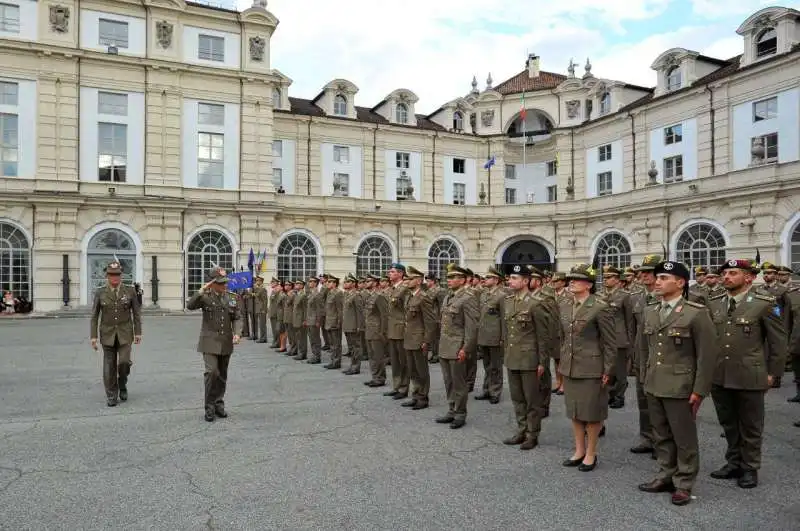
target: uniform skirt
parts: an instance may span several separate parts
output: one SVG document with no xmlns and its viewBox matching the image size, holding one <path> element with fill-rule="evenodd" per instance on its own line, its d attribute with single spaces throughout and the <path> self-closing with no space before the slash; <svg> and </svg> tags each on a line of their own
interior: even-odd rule
<svg viewBox="0 0 800 531">
<path fill-rule="evenodd" d="M 600 378 L 577 379 L 564 376 L 564 399 L 567 418 L 581 422 L 596 423 L 606 420 L 608 416 L 608 388 L 603 386 Z"/>
</svg>

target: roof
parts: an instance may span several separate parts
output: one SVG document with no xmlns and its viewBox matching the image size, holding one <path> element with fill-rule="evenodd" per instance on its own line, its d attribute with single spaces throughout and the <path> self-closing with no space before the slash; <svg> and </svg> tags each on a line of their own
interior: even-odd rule
<svg viewBox="0 0 800 531">
<path fill-rule="evenodd" d="M 541 70 L 539 76 L 531 78 L 527 69 L 526 69 L 496 86 L 494 90 L 503 95 L 554 89 L 568 78 L 565 75 L 542 71 Z"/>
</svg>

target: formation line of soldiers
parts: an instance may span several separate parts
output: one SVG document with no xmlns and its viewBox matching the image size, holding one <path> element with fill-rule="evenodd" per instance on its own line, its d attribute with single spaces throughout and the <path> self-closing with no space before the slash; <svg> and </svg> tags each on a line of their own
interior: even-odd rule
<svg viewBox="0 0 800 531">
<path fill-rule="evenodd" d="M 243 316 L 244 299 L 226 290 L 227 274 L 218 267 L 209 272 L 210 281 L 187 301 L 187 308 L 204 310 L 198 348 L 205 360 L 205 420 L 225 417 L 224 400 L 229 360 L 246 321 L 250 338 L 266 343 L 266 316 L 272 325 L 272 348 L 310 364 L 320 364 L 325 346 L 331 355 L 325 369 L 342 369 L 342 335 L 346 338 L 351 360 L 344 374 L 359 375 L 363 358 L 370 362 L 369 388 L 387 385 L 387 365 L 391 366 L 391 389 L 383 394 L 415 412 L 429 407 L 430 383 L 429 358 L 434 352 L 440 363 L 449 409 L 434 420 L 456 430 L 466 425 L 468 394 L 474 390 L 478 361 L 482 360 L 485 374 L 482 390 L 474 399 L 500 403 L 505 369 L 517 427 L 503 442 L 529 451 L 538 445 L 542 419 L 548 417 L 551 395 L 563 395 L 566 413 L 572 423 L 575 451 L 561 464 L 589 473 L 598 465 L 598 445 L 610 409 L 622 408 L 629 375 L 635 376 L 640 440 L 630 451 L 654 456 L 661 468 L 657 478 L 638 487 L 645 492 L 669 492 L 674 505 L 689 504 L 699 468 L 696 416 L 701 403 L 710 395 L 727 442 L 726 464 L 710 475 L 718 480 L 735 479 L 741 488 L 756 488 L 761 460 L 765 393 L 782 376 L 789 353 L 796 368 L 800 354 L 800 288 L 778 278 L 778 268 L 744 259 L 729 260 L 714 271 L 696 270 L 700 282 L 689 289 L 690 272 L 685 265 L 649 254 L 639 266 L 622 270 L 608 264 L 602 268 L 603 288 L 595 293 L 598 271 L 584 263 L 565 273 L 548 274 L 533 266 L 513 265 L 502 271 L 492 267 L 482 276 L 454 264 L 447 267 L 447 290 L 439 287 L 436 278 L 396 262 L 383 277 L 347 275 L 343 281 L 331 274 L 288 282 L 273 278 L 268 292 L 259 277 L 252 292 L 255 320 Z M 128 296 L 113 294 L 119 263 L 109 265 L 109 286 L 97 291 L 91 336 L 95 338 L 99 314 L 101 338 L 109 356 L 119 355 L 119 381 L 127 377 L 124 331 L 141 330 L 138 305 Z M 105 379 L 110 406 L 115 390 L 115 374 Z M 753 285 L 760 272 L 765 283 Z"/>
</svg>

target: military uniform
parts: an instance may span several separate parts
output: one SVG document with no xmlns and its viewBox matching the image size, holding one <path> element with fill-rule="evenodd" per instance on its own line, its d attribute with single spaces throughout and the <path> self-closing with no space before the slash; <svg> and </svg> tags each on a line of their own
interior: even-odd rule
<svg viewBox="0 0 800 531">
<path fill-rule="evenodd" d="M 268 313 L 270 321 L 272 336 L 271 348 L 276 349 L 280 347 L 280 324 L 278 318 L 279 308 L 280 306 L 279 301 L 281 292 L 277 291 L 275 287 L 279 282 L 277 279 L 273 278 L 271 282 L 273 288 L 269 296 L 268 307 Z"/>
<path fill-rule="evenodd" d="M 470 352 L 467 352 L 467 382 L 468 392 L 473 392 L 477 376 L 478 363 L 480 355 L 476 344 L 474 351 Z M 481 295 L 482 288 L 476 285 L 468 279 L 468 284 L 466 287 L 475 299 L 476 306 L 480 309 Z M 473 279 L 481 277 L 475 275 L 470 269 L 466 269 L 469 276 Z"/>
<path fill-rule="evenodd" d="M 205 366 L 204 378 L 205 386 L 205 419 L 210 422 L 215 420 L 215 416 L 222 417 L 227 416 L 224 406 L 224 397 L 227 385 L 228 368 L 234 345 L 241 334 L 242 319 L 232 293 L 226 292 L 219 293 L 203 286 L 187 303 L 186 307 L 190 310 L 203 309 L 203 315 L 197 351 L 202 353 Z M 216 268 L 209 273 L 214 284 L 227 284 L 228 278 L 224 270 Z"/>
<path fill-rule="evenodd" d="M 120 284 L 114 289 L 110 284 L 100 288 L 95 292 L 90 323 L 90 338 L 96 343 L 99 333 L 99 341 L 103 349 L 103 378 L 108 407 L 116 406 L 118 398 L 124 401 L 127 400 L 127 382 L 132 364 L 131 354 L 132 344 L 140 339 L 142 334 L 141 307 L 134 288 Z M 122 266 L 116 259 L 107 266 L 106 271 L 109 275 L 122 275 Z"/>
<path fill-rule="evenodd" d="M 278 326 L 278 352 L 286 352 L 286 327 L 284 321 L 285 312 L 286 306 L 285 302 L 288 294 L 282 289 L 278 294 L 275 305 L 277 306 L 276 315 Z"/>
<path fill-rule="evenodd" d="M 255 312 L 256 300 L 252 289 L 248 288 L 245 293 L 244 301 L 245 303 L 245 314 L 243 317 L 247 324 L 247 328 L 249 332 L 249 338 L 255 342 L 258 338 L 258 325 Z"/>
<path fill-rule="evenodd" d="M 437 285 L 425 289 L 425 296 L 429 298 L 435 315 L 435 339 L 432 345 L 429 346 L 429 361 L 432 363 L 438 363 L 438 346 L 440 335 L 440 325 L 442 304 L 446 295 L 446 290 Z M 437 278 L 430 274 L 426 276 L 426 280 L 432 280 L 437 281 Z"/>
<path fill-rule="evenodd" d="M 306 316 L 308 341 L 311 353 L 307 363 L 311 364 L 317 364 L 321 363 L 321 325 L 323 324 L 325 299 L 325 294 L 319 289 L 313 289 L 308 292 L 306 303 Z M 319 282 L 319 278 L 313 277 L 308 281 L 315 281 Z"/>
<path fill-rule="evenodd" d="M 403 346 L 405 333 L 405 310 L 407 301 L 410 296 L 410 291 L 401 282 L 389 288 L 389 309 L 387 331 L 388 346 L 391 366 L 393 390 L 385 394 L 398 400 L 407 397 L 410 383 L 410 370 L 407 364 L 407 356 Z M 405 272 L 405 267 L 395 263 L 394 268 Z"/>
<path fill-rule="evenodd" d="M 269 299 L 269 295 L 265 287 L 263 287 L 263 277 L 259 276 L 257 278 L 262 280 L 253 290 L 254 307 L 256 328 L 253 334 L 257 339 L 259 343 L 267 343 L 267 337 L 266 323 Z"/>
<path fill-rule="evenodd" d="M 614 318 L 617 355 L 613 375 L 615 380 L 609 390 L 610 398 L 609 406 L 613 408 L 620 408 L 624 406 L 624 399 L 628 384 L 628 364 L 629 352 L 635 339 L 635 323 L 633 315 L 633 305 L 631 294 L 620 286 L 613 289 L 605 288 L 600 296 L 608 304 L 612 311 Z M 620 276 L 621 272 L 618 268 L 606 265 L 603 269 L 603 276 L 613 275 Z"/>
<path fill-rule="evenodd" d="M 713 298 L 709 304 L 721 349 L 713 381 L 712 396 L 719 421 L 723 428 L 728 445 L 725 467 L 711 475 L 717 479 L 738 478 L 740 487 L 751 488 L 757 485 L 757 472 L 761 464 L 761 450 L 763 438 L 764 410 L 764 396 L 769 387 L 768 378 L 782 374 L 784 367 L 787 344 L 786 332 L 775 297 L 763 295 L 751 289 L 735 296 L 726 295 Z M 748 260 L 730 260 L 719 269 L 734 268 L 752 272 L 753 266 Z"/>
<path fill-rule="evenodd" d="M 305 287 L 305 281 L 298 279 L 295 283 L 297 290 L 294 296 L 292 308 L 292 325 L 294 330 L 295 348 L 294 360 L 303 360 L 307 359 L 308 332 L 306 328 L 307 322 L 308 293 Z"/>
<path fill-rule="evenodd" d="M 365 336 L 370 367 L 371 379 L 365 384 L 371 387 L 379 387 L 385 385 L 386 377 L 386 350 L 387 344 L 386 335 L 388 323 L 388 300 L 384 292 L 376 287 L 367 294 L 364 307 L 365 323 Z M 373 277 L 374 282 L 378 281 L 378 277 Z"/>
<path fill-rule="evenodd" d="M 240 315 L 246 316 L 249 294 L 248 296 L 249 289 L 245 289 L 238 291 L 237 296 L 237 304 L 240 311 Z M 251 334 L 248 320 L 244 318 L 243 325 L 242 338 L 250 338 Z"/>
<path fill-rule="evenodd" d="M 554 356 L 560 357 L 561 341 L 563 337 L 559 304 L 554 289 L 546 285 L 532 292 L 531 296 L 542 304 L 547 318 L 546 324 L 548 341 L 547 360 L 541 380 L 540 391 L 542 398 L 541 402 L 542 418 L 548 417 L 552 394 L 552 374 L 550 370 L 550 359 Z M 531 267 L 532 276 L 541 278 L 541 274 L 535 267 Z"/>
<path fill-rule="evenodd" d="M 320 291 L 322 299 L 322 303 L 320 316 L 322 343 L 321 351 L 330 351 L 329 331 L 325 327 L 325 312 L 327 297 L 329 290 L 326 284 L 329 277 L 328 275 L 323 275 L 320 277 L 321 283 Z"/>
<path fill-rule="evenodd" d="M 480 297 L 478 335 L 478 349 L 481 353 L 484 370 L 483 393 L 474 397 L 479 400 L 489 400 L 494 404 L 499 402 L 503 386 L 503 359 L 504 355 L 503 342 L 503 312 L 506 294 L 500 285 L 482 290 Z M 487 276 L 500 280 L 504 277 L 494 268 L 489 268 Z"/>
<path fill-rule="evenodd" d="M 346 288 L 344 293 L 343 308 L 342 331 L 344 332 L 351 356 L 350 366 L 344 373 L 350 375 L 360 374 L 361 354 L 361 334 L 363 326 L 363 298 L 356 287 Z M 357 284 L 357 279 L 349 274 L 345 279 L 345 283 L 353 284 Z"/>
<path fill-rule="evenodd" d="M 295 329 L 293 325 L 293 307 L 296 294 L 293 288 L 293 281 L 287 282 L 288 290 L 284 299 L 284 328 L 286 332 L 287 342 L 285 355 L 292 356 L 296 355 L 297 347 L 297 340 L 295 336 Z"/>
<path fill-rule="evenodd" d="M 330 362 L 324 367 L 327 369 L 341 369 L 342 347 L 341 341 L 342 337 L 344 294 L 338 289 L 328 289 L 326 294 L 325 305 L 325 323 L 324 328 L 328 333 L 328 337 L 331 355 Z M 338 282 L 338 278 L 329 275 L 329 279 Z"/>
<path fill-rule="evenodd" d="M 435 317 L 430 299 L 425 296 L 421 283 L 415 290 L 411 291 L 405 307 L 405 321 L 403 347 L 407 355 L 406 360 L 410 375 L 410 391 L 411 399 L 402 405 L 417 410 L 427 408 L 429 403 L 430 381 L 430 375 L 427 354 L 427 347 L 435 340 Z M 409 279 L 422 281 L 424 277 L 423 273 L 413 267 L 409 267 L 406 272 Z"/>
</svg>

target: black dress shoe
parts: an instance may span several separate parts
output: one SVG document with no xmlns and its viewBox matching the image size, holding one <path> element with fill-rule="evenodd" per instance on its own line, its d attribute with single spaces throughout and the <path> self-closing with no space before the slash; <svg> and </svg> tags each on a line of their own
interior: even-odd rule
<svg viewBox="0 0 800 531">
<path fill-rule="evenodd" d="M 422 403 L 418 402 L 412 406 L 411 409 L 414 410 L 420 410 L 428 408 L 430 406 L 426 403 Z"/>
<path fill-rule="evenodd" d="M 793 426 L 798 427 L 800 427 L 800 421 L 798 421 L 793 423 Z"/>
<path fill-rule="evenodd" d="M 564 391 L 560 389 L 558 390 L 557 390 L 555 394 L 559 396 L 560 396 L 564 395 Z"/>
<path fill-rule="evenodd" d="M 450 429 L 458 429 L 464 426 L 466 423 L 464 419 L 455 419 L 449 424 Z"/>
<path fill-rule="evenodd" d="M 204 417 L 205 421 L 210 422 L 214 422 L 215 418 L 215 414 L 213 410 L 206 410 L 205 413 Z"/>
<path fill-rule="evenodd" d="M 737 480 L 737 484 L 740 488 L 747 489 L 751 489 L 757 487 L 758 481 L 757 472 L 753 470 L 746 470 L 748 471 L 743 471 L 741 477 Z"/>
<path fill-rule="evenodd" d="M 624 398 L 619 397 L 615 397 L 609 401 L 609 408 L 614 409 L 619 409 L 624 408 L 625 404 Z"/>
<path fill-rule="evenodd" d="M 654 453 L 654 448 L 643 444 L 636 445 L 638 446 L 630 448 L 630 452 L 634 454 L 646 454 L 650 453 L 650 454 Z"/>
<path fill-rule="evenodd" d="M 741 477 L 743 471 L 739 468 L 729 464 L 727 464 L 720 469 L 712 472 L 710 476 L 715 479 L 725 480 L 726 479 L 737 479 Z"/>
<path fill-rule="evenodd" d="M 322 363 L 321 360 L 317 359 L 308 359 L 307 362 L 307 364 L 320 364 Z"/>
<path fill-rule="evenodd" d="M 402 407 L 411 407 L 415 406 L 417 402 L 415 399 L 411 399 L 401 404 Z"/>
<path fill-rule="evenodd" d="M 491 396 L 489 394 L 485 393 L 483 394 L 482 394 L 474 396 L 474 399 L 477 400 L 490 400 L 491 398 Z"/>
<path fill-rule="evenodd" d="M 578 466 L 578 470 L 581 472 L 588 472 L 593 471 L 596 467 L 598 463 L 599 460 L 597 456 L 595 456 L 594 462 L 590 464 L 583 463 L 583 462 Z"/>
<path fill-rule="evenodd" d="M 382 387 L 386 385 L 386 384 L 381 382 L 377 382 L 371 381 L 373 382 L 368 382 L 367 386 L 373 388 Z"/>
<path fill-rule="evenodd" d="M 116 398 L 108 398 L 107 401 L 107 406 L 109 407 L 113 407 L 117 406 L 118 402 Z"/>
<path fill-rule="evenodd" d="M 128 398 L 128 394 L 127 389 L 120 389 L 119 394 L 119 399 L 124 402 L 125 400 L 126 402 Z"/>
<path fill-rule="evenodd" d="M 393 396 L 393 400 L 399 400 L 404 399 L 408 397 L 408 393 L 399 393 L 399 392 Z"/>
<path fill-rule="evenodd" d="M 518 445 L 524 442 L 526 438 L 524 434 L 517 433 L 513 436 L 503 440 L 503 444 L 508 445 Z"/>
<path fill-rule="evenodd" d="M 214 412 L 217 417 L 222 418 L 226 418 L 229 416 L 223 406 L 216 406 Z"/>
<path fill-rule="evenodd" d="M 531 450 L 537 447 L 538 445 L 538 441 L 539 440 L 531 438 L 527 438 L 519 447 L 520 450 Z"/>
<path fill-rule="evenodd" d="M 441 424 L 447 424 L 451 423 L 455 420 L 453 416 L 445 415 L 444 416 L 438 417 L 435 420 L 436 423 Z"/>
<path fill-rule="evenodd" d="M 497 404 L 500 402 L 500 398 L 498 397 L 493 397 L 489 398 L 489 403 L 492 404 Z"/>
<path fill-rule="evenodd" d="M 674 484 L 670 481 L 661 479 L 656 479 L 648 483 L 641 484 L 637 487 L 641 491 L 649 493 L 653 493 L 674 492 L 675 490 Z"/>
<path fill-rule="evenodd" d="M 393 390 L 383 393 L 383 395 L 389 397 L 393 397 L 400 393 L 397 392 L 399 391 Z"/>
<path fill-rule="evenodd" d="M 567 467 L 577 467 L 581 465 L 585 457 L 586 456 L 581 456 L 581 457 L 574 459 L 569 459 L 565 460 L 562 462 L 562 466 Z"/>
<path fill-rule="evenodd" d="M 325 365 L 324 368 L 330 370 L 340 369 L 342 365 L 338 364 L 328 363 L 330 364 Z"/>
<path fill-rule="evenodd" d="M 257 340 L 256 343 L 260 344 L 264 344 L 268 342 L 265 340 Z"/>
<path fill-rule="evenodd" d="M 293 359 L 299 361 L 303 361 L 307 359 L 307 355 L 300 354 L 295 356 L 294 355 Z"/>
</svg>

